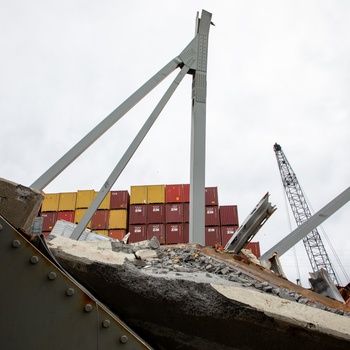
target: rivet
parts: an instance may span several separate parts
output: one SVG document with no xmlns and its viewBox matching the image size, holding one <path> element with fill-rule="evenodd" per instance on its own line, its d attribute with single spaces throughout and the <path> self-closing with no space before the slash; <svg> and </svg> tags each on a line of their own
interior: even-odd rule
<svg viewBox="0 0 350 350">
<path fill-rule="evenodd" d="M 87 312 L 91 312 L 92 310 L 92 305 L 90 304 L 86 304 L 84 307 L 84 311 Z"/>
<path fill-rule="evenodd" d="M 73 296 L 75 292 L 73 288 L 68 288 L 66 291 L 67 296 Z"/>
<path fill-rule="evenodd" d="M 109 320 L 105 320 L 102 322 L 102 326 L 105 328 L 111 327 L 110 326 L 110 321 Z"/>
<path fill-rule="evenodd" d="M 2 226 L 0 223 L 0 231 L 1 231 L 3 227 Z"/>
<path fill-rule="evenodd" d="M 37 264 L 39 260 L 40 259 L 36 256 L 32 256 L 30 260 L 31 263 L 33 264 Z"/>
<path fill-rule="evenodd" d="M 126 344 L 128 342 L 128 338 L 127 335 L 123 335 L 120 337 L 120 341 L 122 344 Z"/>
<path fill-rule="evenodd" d="M 20 247 L 21 244 L 19 240 L 13 240 L 12 245 L 15 249 L 16 248 Z"/>
<path fill-rule="evenodd" d="M 57 276 L 55 272 L 51 272 L 48 274 L 48 278 L 51 280 L 54 280 Z"/>
</svg>

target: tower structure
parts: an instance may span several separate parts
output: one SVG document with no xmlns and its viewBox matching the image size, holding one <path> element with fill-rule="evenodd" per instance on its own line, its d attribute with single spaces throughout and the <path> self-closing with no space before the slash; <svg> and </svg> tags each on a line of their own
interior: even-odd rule
<svg viewBox="0 0 350 350">
<path fill-rule="evenodd" d="M 298 226 L 299 226 L 312 216 L 308 205 L 295 173 L 294 172 L 279 144 L 275 143 L 274 150 L 276 157 L 284 188 L 295 219 Z M 322 268 L 326 270 L 333 282 L 337 285 L 339 285 L 336 275 L 328 256 L 317 228 L 315 228 L 303 238 L 303 242 L 312 268 L 315 273 Z"/>
</svg>

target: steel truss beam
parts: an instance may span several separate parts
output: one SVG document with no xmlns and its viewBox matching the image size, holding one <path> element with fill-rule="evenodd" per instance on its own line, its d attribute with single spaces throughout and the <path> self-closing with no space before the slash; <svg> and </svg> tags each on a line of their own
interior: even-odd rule
<svg viewBox="0 0 350 350">
<path fill-rule="evenodd" d="M 200 19 L 197 13 L 196 26 L 196 35 L 186 48 L 176 57 L 166 65 L 109 115 L 64 155 L 29 187 L 42 190 L 122 117 L 177 68 L 181 68 L 181 70 L 143 126 L 102 187 L 82 219 L 72 234 L 72 238 L 78 239 L 107 194 L 114 184 L 159 115 L 183 78 L 188 73 L 193 75 L 192 89 L 192 112 L 191 135 L 191 161 L 190 184 L 190 242 L 204 245 L 205 213 L 205 142 L 206 136 L 205 132 L 206 124 L 206 80 L 209 30 L 211 22 L 211 14 L 203 9 Z"/>
</svg>

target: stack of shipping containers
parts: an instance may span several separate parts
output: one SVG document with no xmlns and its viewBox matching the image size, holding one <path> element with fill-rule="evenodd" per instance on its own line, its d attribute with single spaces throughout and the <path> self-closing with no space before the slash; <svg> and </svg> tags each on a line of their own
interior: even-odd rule
<svg viewBox="0 0 350 350">
<path fill-rule="evenodd" d="M 130 186 L 130 193 L 126 190 L 110 191 L 92 218 L 87 227 L 96 232 L 120 240 L 130 231 L 129 242 L 136 242 L 148 239 L 156 236 L 161 244 L 189 243 L 189 237 L 190 184 L 171 184 L 169 185 L 158 185 Z M 58 218 L 78 224 L 97 194 L 95 190 L 79 190 L 75 192 L 45 194 L 45 196 L 40 215 L 43 219 L 42 233 L 49 235 Z M 225 246 L 239 226 L 237 206 L 233 205 L 219 206 L 218 193 L 217 187 L 205 187 L 205 246 L 213 246 L 217 243 Z M 259 243 L 249 243 L 249 247 L 256 256 L 260 256 Z"/>
</svg>

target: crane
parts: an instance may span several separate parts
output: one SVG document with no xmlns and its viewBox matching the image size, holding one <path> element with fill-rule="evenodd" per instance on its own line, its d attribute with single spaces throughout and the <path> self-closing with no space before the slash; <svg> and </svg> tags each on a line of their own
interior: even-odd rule
<svg viewBox="0 0 350 350">
<path fill-rule="evenodd" d="M 299 226 L 309 219 L 312 215 L 304 195 L 295 173 L 293 170 L 279 144 L 275 143 L 274 146 L 274 150 L 276 157 L 283 184 L 286 194 L 297 224 Z M 322 268 L 327 271 L 334 284 L 339 285 L 338 279 L 330 261 L 320 235 L 316 227 L 302 239 L 312 268 L 315 273 Z"/>
</svg>

